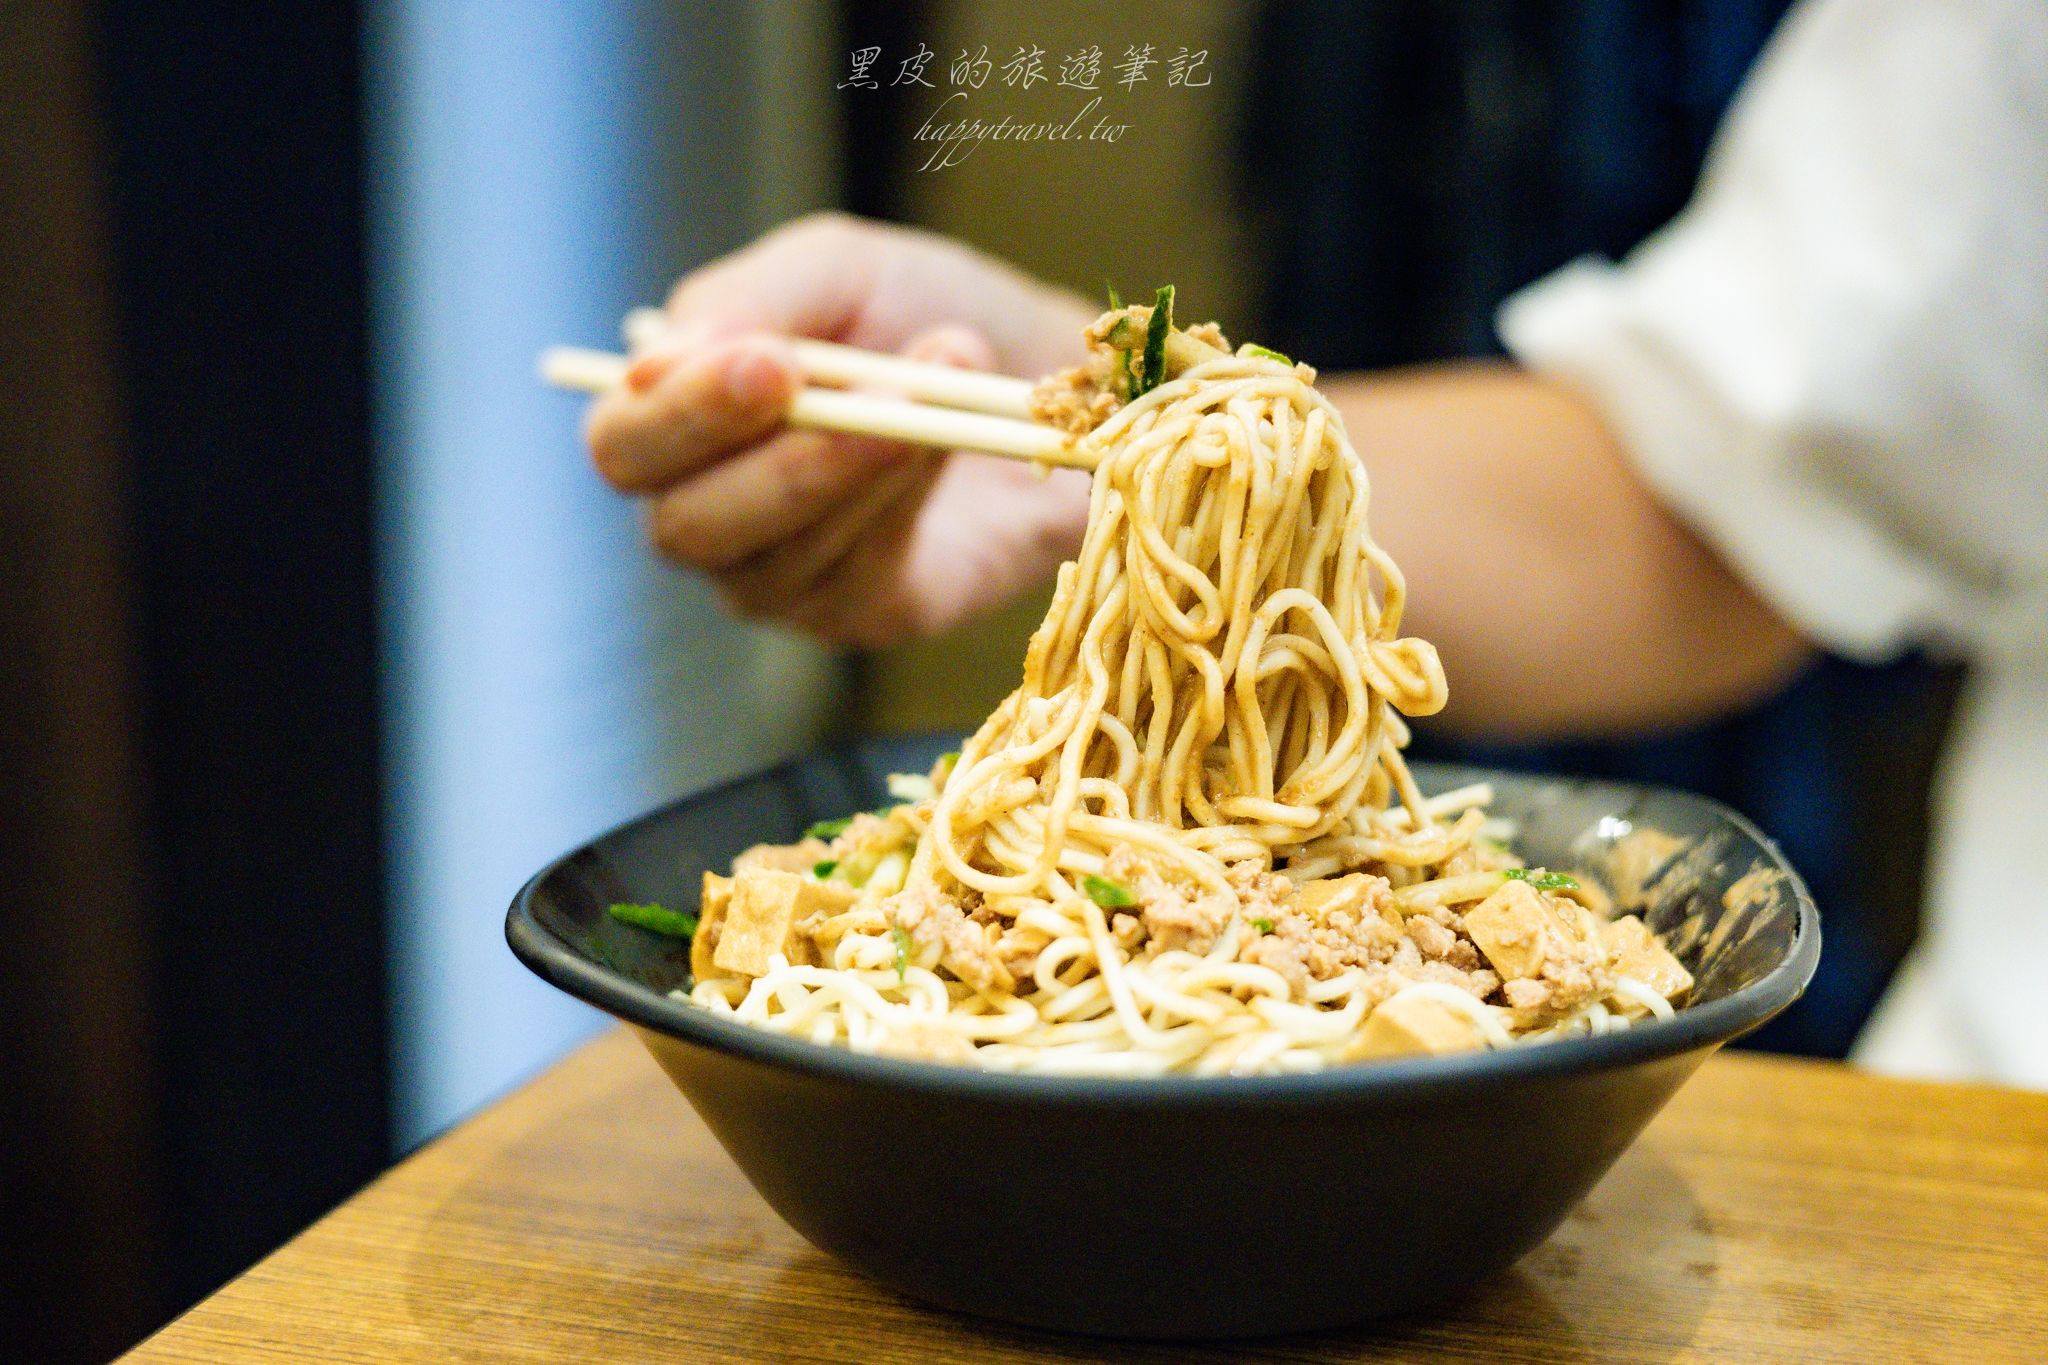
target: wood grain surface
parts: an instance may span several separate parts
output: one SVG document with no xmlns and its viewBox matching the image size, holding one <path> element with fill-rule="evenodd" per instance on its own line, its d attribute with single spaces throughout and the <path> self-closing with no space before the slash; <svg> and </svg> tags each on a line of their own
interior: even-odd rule
<svg viewBox="0 0 2048 1365">
<path fill-rule="evenodd" d="M 1205 1361 L 1765 1362 L 2048 1361 L 2048 1095 L 1879 1080 L 1836 1065 L 1725 1055 L 1710 1062 L 1550 1242 L 1449 1310 L 1341 1333 L 1208 1347 L 1109 1343 L 1032 1332 L 923 1309 L 816 1252 L 772 1215 L 635 1041 L 619 1032 L 603 1039 L 413 1158 L 132 1353 L 138 1362 L 484 1362 L 715 1361 L 1012 1362 L 1054 1360 Z"/>
</svg>

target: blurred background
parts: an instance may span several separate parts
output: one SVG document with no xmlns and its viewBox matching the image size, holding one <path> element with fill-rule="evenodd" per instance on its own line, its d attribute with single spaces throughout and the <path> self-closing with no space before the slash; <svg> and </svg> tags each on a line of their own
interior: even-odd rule
<svg viewBox="0 0 2048 1365">
<path fill-rule="evenodd" d="M 0 1051 L 0 1355 L 46 1362 L 104 1359 L 256 1259 L 405 1152 L 562 1054 L 601 1021 L 523 973 L 501 945 L 501 911 L 522 880 L 555 854 L 652 804 L 848 732 L 970 727 L 1011 684 L 1041 598 L 940 641 L 857 659 L 721 619 L 699 584 L 652 561 L 631 507 L 603 491 L 582 454 L 579 403 L 536 384 L 532 357 L 549 341 L 615 346 L 617 318 L 686 270 L 796 212 L 833 206 L 937 227 L 1087 292 L 1176 282 L 1187 308 L 1331 369 L 1499 352 L 1490 319 L 1505 294 L 1585 251 L 1621 254 L 1685 202 L 1718 116 L 1786 6 L 1779 0 L 1206 0 L 1163 8 L 1051 0 L 761 0 L 757 3 L 95 3 L 0 4 L 0 853 L 10 933 L 0 978 L 9 1046 Z M 1756 1044 L 1840 1056 L 1916 930 L 1927 774 L 1958 679 L 1917 659 L 1876 670 L 1826 660 L 1768 705 L 1700 732 L 1540 750 L 1421 748 L 1482 761 L 1652 778 L 1712 793 L 1745 810 L 1785 845 L 1830 916 L 1826 959 L 1811 994 Z M 922 173 L 914 140 L 959 49 L 1120 52 L 1149 42 L 1163 64 L 1117 103 L 1134 130 L 1118 144 L 985 148 L 959 167 Z M 1043 118 L 1072 94 L 991 83 L 980 109 Z M 1205 53 L 1207 85 L 1167 85 L 1163 61 L 1178 48 Z M 888 81 L 922 43 L 938 91 Z M 871 45 L 882 89 L 849 84 L 851 51 Z"/>
</svg>

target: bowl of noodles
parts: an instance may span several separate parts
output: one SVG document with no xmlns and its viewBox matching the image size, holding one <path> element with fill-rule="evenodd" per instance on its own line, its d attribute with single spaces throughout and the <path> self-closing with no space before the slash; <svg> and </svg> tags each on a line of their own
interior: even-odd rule
<svg viewBox="0 0 2048 1365">
<path fill-rule="evenodd" d="M 1442 1301 L 1507 1266 L 1545 1239 L 1712 1050 L 1765 1021 L 1798 996 L 1818 957 L 1814 906 L 1773 846 L 1738 816 L 1703 798 L 1650 787 L 1417 765 L 1416 779 L 1429 794 L 1490 785 L 1494 818 L 1531 863 L 1565 868 L 1634 909 L 1685 965 L 1694 986 L 1673 1016 L 1523 1045 L 1327 1065 L 1316 1072 L 1132 1077 L 1020 1074 L 872 1053 L 766 1030 L 692 1002 L 691 941 L 617 918 L 614 905 L 695 910 L 700 884 L 764 838 L 798 844 L 813 825 L 889 804 L 888 774 L 929 770 L 957 739 L 879 741 L 815 755 L 659 810 L 587 845 L 547 869 L 522 891 L 507 922 L 513 950 L 544 978 L 630 1024 L 770 1205 L 812 1243 L 919 1301 L 1036 1326 L 1117 1336 L 1213 1339 L 1335 1326 Z"/>
<path fill-rule="evenodd" d="M 809 1240 L 914 1297 L 1050 1329 L 1142 1337 L 1225 1338 L 1333 1326 L 1437 1301 L 1511 1263 L 1547 1236 L 1704 1058 L 1795 1000 L 1816 964 L 1820 930 L 1810 898 L 1768 839 L 1711 801 L 1653 788 L 1409 764 L 1407 719 L 1442 709 L 1449 685 L 1433 647 L 1400 631 L 1408 587 L 1369 532 L 1366 468 L 1307 368 L 1256 345 L 1231 350 L 1213 324 L 1177 330 L 1166 290 L 1151 307 L 1114 308 L 1088 330 L 1089 362 L 1040 385 L 1041 418 L 1070 432 L 1094 466 L 1088 531 L 1027 651 L 1019 687 L 964 740 L 874 742 L 811 756 L 657 811 L 556 862 L 519 893 L 507 923 L 512 949 L 541 976 L 630 1023 L 766 1200 Z"/>
</svg>

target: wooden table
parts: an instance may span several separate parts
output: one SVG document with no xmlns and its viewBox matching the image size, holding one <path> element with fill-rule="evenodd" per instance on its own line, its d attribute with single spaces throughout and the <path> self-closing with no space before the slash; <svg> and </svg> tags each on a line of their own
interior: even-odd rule
<svg viewBox="0 0 2048 1365">
<path fill-rule="evenodd" d="M 1880 1080 L 1838 1066 L 1727 1054 L 1709 1063 L 1551 1241 L 1452 1310 L 1338 1334 L 1213 1347 L 1122 1345 L 1024 1331 L 916 1307 L 813 1250 L 772 1215 L 635 1041 L 621 1032 L 595 1042 L 514 1096 L 420 1152 L 129 1356 L 145 1362 L 370 1362 L 823 1361 L 908 1362 L 1094 1360 L 1803 1362 L 2048 1361 L 2048 1095 Z"/>
</svg>

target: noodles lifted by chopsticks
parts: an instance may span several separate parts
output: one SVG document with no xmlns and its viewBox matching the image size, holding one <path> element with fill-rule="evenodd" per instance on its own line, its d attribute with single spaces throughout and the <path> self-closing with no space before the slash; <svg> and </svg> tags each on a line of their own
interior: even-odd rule
<svg viewBox="0 0 2048 1365">
<path fill-rule="evenodd" d="M 1114 1075 L 1308 1070 L 1351 1058 L 1500 1045 L 1522 1036 L 1598 1028 L 1665 1006 L 1691 982 L 1653 937 L 1606 923 L 1570 877 L 1526 873 L 1504 849 L 1481 841 L 1483 788 L 1425 801 L 1402 758 L 1406 717 L 1435 713 L 1448 694 L 1434 647 L 1399 633 L 1406 591 L 1399 569 L 1369 534 L 1367 473 L 1310 371 L 1255 347 L 1233 355 L 1214 326 L 1173 331 L 1165 290 L 1157 307 L 1113 310 L 1089 329 L 1090 365 L 1041 385 L 1041 415 L 1078 431 L 1099 451 L 1087 532 L 1028 648 L 1022 683 L 928 784 L 907 783 L 903 804 L 792 848 L 752 850 L 729 878 L 707 877 L 691 999 L 759 1025 L 828 1043 L 1018 1070 Z"/>
</svg>

